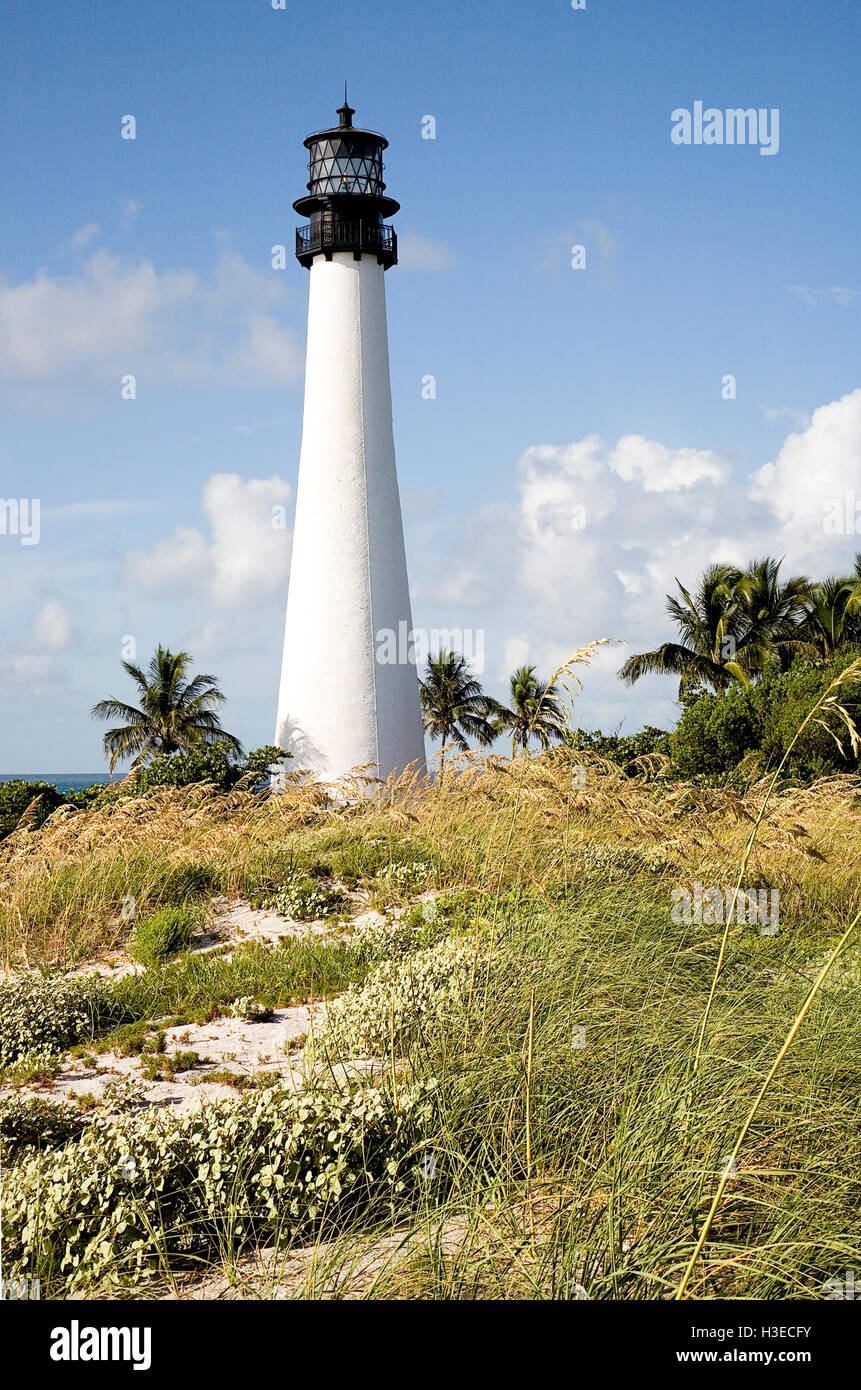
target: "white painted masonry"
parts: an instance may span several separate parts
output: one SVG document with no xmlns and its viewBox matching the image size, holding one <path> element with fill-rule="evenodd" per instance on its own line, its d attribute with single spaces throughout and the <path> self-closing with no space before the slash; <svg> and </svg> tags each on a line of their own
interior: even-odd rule
<svg viewBox="0 0 861 1390">
<path fill-rule="evenodd" d="M 380 629 L 412 624 L 394 448 L 383 266 L 372 256 L 335 251 L 330 261 L 318 254 L 311 265 L 303 429 L 281 679 L 276 726 L 276 744 L 294 753 L 291 770 L 306 769 L 323 780 L 337 780 L 359 765 L 374 764 L 380 777 L 425 759 L 416 666 L 412 663 L 381 664 L 377 661 L 375 635 Z"/>
</svg>

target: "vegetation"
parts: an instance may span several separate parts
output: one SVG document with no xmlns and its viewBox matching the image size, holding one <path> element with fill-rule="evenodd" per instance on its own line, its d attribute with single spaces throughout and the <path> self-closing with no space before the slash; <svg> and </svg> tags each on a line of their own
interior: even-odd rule
<svg viewBox="0 0 861 1390">
<path fill-rule="evenodd" d="M 94 1111 L 82 1131 L 55 1148 L 20 1150 L 6 1179 L 4 1246 L 10 1272 L 29 1267 L 48 1293 L 153 1291 L 208 1266 L 228 1267 L 242 1285 L 245 1255 L 267 1246 L 274 1293 L 290 1260 L 305 1296 L 335 1296 L 359 1283 L 371 1297 L 575 1297 L 663 1298 L 677 1288 L 744 1118 L 831 947 L 861 905 L 852 859 L 861 813 L 852 779 L 801 789 L 748 791 L 745 814 L 761 820 L 747 870 L 781 889 L 781 931 L 772 938 L 746 927 L 730 933 L 728 963 L 718 980 L 695 1082 L 690 1079 L 698 1028 L 714 978 L 721 929 L 672 925 L 669 893 L 677 882 L 733 883 L 749 832 L 732 795 L 626 775 L 594 752 L 561 747 L 520 762 L 514 777 L 495 761 L 461 754 L 446 787 L 401 786 L 399 794 L 335 809 L 299 786 L 269 800 L 235 798 L 229 815 L 216 797 L 182 844 L 183 852 L 255 856 L 277 830 L 304 864 L 350 864 L 384 882 L 386 865 L 432 862 L 451 886 L 430 917 L 372 929 L 369 956 L 346 942 L 303 941 L 241 951 L 235 960 L 189 956 L 144 975 L 77 984 L 90 999 L 86 1032 L 116 1048 L 119 1028 L 138 1026 L 138 1044 L 161 1075 L 155 1022 L 230 1011 L 249 998 L 275 1008 L 287 998 L 348 992 L 314 1041 L 321 1077 L 298 1095 L 278 1086 L 235 1088 L 235 1098 L 186 1115 Z M 820 1297 L 823 1281 L 857 1265 L 861 1235 L 851 1176 L 861 1155 L 855 1113 L 861 1038 L 856 955 L 843 955 L 814 1001 L 787 1065 L 767 1090 L 688 1287 L 687 1297 Z M 145 798 L 140 833 L 171 857 L 169 802 Z M 383 1059 L 381 1075 L 323 1080 L 335 1059 L 370 1052 Z M 99 840 L 123 855 L 129 831 L 109 819 Z M 587 769 L 586 791 L 571 790 L 570 765 L 575 755 Z M 362 1286 L 356 1260 L 374 1249 L 376 1275 Z M 161 794 L 182 805 L 187 788 Z"/>
<path fill-rule="evenodd" d="M 89 1024 L 89 1012 L 85 994 L 79 981 L 38 975 L 18 975 L 0 985 L 0 1068 L 5 1068 L 26 1056 L 43 1056 L 57 1053 L 65 1046 L 78 1040 Z"/>
<path fill-rule="evenodd" d="M 237 786 L 243 786 L 250 790 L 261 789 L 268 785 L 269 779 L 292 754 L 272 745 L 253 750 L 243 757 L 232 742 L 221 739 L 214 743 L 171 754 L 157 754 L 136 770 L 132 779 L 132 794 L 140 794 L 157 787 L 179 787 L 202 783 L 210 784 L 219 791 L 226 792 Z"/>
<path fill-rule="evenodd" d="M 14 1094 L 0 1101 L 0 1158 L 7 1163 L 33 1151 L 57 1148 L 80 1136 L 85 1124 L 80 1108 L 70 1102 L 58 1102 L 39 1097 Z"/>
<path fill-rule="evenodd" d="M 190 955 L 141 973 L 113 977 L 22 974 L 0 986 L 0 1067 L 7 1071 L 23 1061 L 36 1059 L 43 1065 L 70 1046 L 99 1051 L 114 1049 L 126 1056 L 153 1050 L 168 1018 L 173 1026 L 207 1020 L 221 1013 L 231 1013 L 236 1002 L 253 998 L 266 1012 L 310 996 L 324 998 L 362 980 L 376 955 L 354 950 L 348 942 L 297 941 L 285 939 L 277 950 L 267 950 L 251 944 L 237 950 L 230 961 L 217 954 Z"/>
<path fill-rule="evenodd" d="M 648 725 L 634 735 L 604 734 L 601 730 L 587 731 L 578 729 L 567 733 L 564 739 L 565 745 L 573 751 L 582 749 L 613 762 L 629 775 L 633 776 L 642 774 L 654 766 L 655 754 L 659 759 L 667 756 L 669 736 L 666 731 Z"/>
<path fill-rule="evenodd" d="M 288 777 L 279 796 L 209 782 L 155 786 L 79 812 L 66 807 L 0 845 L 0 930 L 10 977 L 0 988 L 0 1139 L 5 1147 L 2 1235 L 7 1276 L 40 1278 L 44 1296 L 160 1297 L 218 1272 L 247 1297 L 702 1299 L 814 1298 L 861 1259 L 861 1223 L 853 1175 L 861 1158 L 856 1102 L 861 1075 L 861 895 L 855 870 L 861 811 L 856 761 L 861 656 L 847 667 L 845 643 L 832 658 L 787 647 L 756 674 L 709 693 L 690 683 L 678 730 L 626 736 L 574 731 L 554 713 L 574 682 L 570 665 L 532 696 L 519 755 L 511 760 L 464 750 L 450 729 L 445 776 L 429 782 L 416 772 L 347 798 Z M 203 921 L 217 893 L 337 914 L 325 933 L 180 956 L 130 975 L 71 976 L 59 968 L 129 944 L 128 900 L 144 925 Z M 250 1030 L 286 1004 L 324 1001 L 303 1041 L 293 1041 L 287 1077 L 211 1066 L 197 1040 L 175 1030 L 223 1016 Z M 143 1108 L 120 1085 L 78 1111 L 49 1107 L 69 1047 L 94 1068 L 107 1054 L 139 1059 L 140 1078 L 185 1085 L 221 1077 L 230 1095 L 183 1111 Z M 780 894 L 774 932 L 736 916 L 678 918 L 672 904 L 704 887 L 731 905 L 740 889 Z M 489 726 L 493 716 L 479 687 L 467 699 Z M 548 707 L 556 729 L 536 734 Z"/>
<path fill-rule="evenodd" d="M 135 961 L 148 966 L 158 965 L 187 947 L 194 929 L 202 924 L 202 914 L 200 910 L 185 904 L 163 906 L 150 916 L 141 918 L 135 921 L 129 944 L 129 953 Z"/>
<path fill-rule="evenodd" d="M 512 739 L 512 758 L 518 748 L 522 751 L 526 750 L 532 738 L 536 738 L 541 747 L 546 748 L 563 737 L 567 728 L 566 712 L 561 690 L 556 684 L 544 682 L 536 677 L 534 666 L 524 666 L 515 670 L 510 679 L 510 705 L 506 706 L 494 700 L 487 702 L 494 734 L 510 732 Z"/>
<path fill-rule="evenodd" d="M 95 784 L 81 791 L 60 792 L 53 784 L 17 780 L 0 784 L 0 840 L 17 829 L 36 829 L 59 807 L 78 809 L 100 808 L 115 804 L 118 798 L 138 796 L 159 787 L 181 787 L 205 783 L 223 793 L 236 787 L 260 792 L 268 788 L 270 778 L 292 754 L 273 746 L 264 746 L 241 757 L 230 743 L 219 742 L 187 752 L 170 755 L 157 755 L 122 781 Z"/>
<path fill-rule="evenodd" d="M 226 699 L 212 675 L 200 674 L 187 678 L 191 659 L 187 652 L 174 653 L 159 645 L 146 671 L 129 661 L 123 661 L 122 666 L 138 687 L 140 708 L 111 697 L 99 702 L 92 709 L 92 717 L 104 720 L 117 719 L 124 721 L 104 735 L 104 747 L 112 772 L 118 761 L 131 758 L 135 768 L 158 754 L 167 755 L 194 750 L 202 746 L 222 742 L 241 752 L 240 741 L 223 729 L 217 712 Z"/>
<path fill-rule="evenodd" d="M 420 696 L 425 733 L 441 740 L 440 773 L 444 768 L 447 747 L 453 742 L 460 751 L 467 751 L 471 737 L 481 744 L 489 744 L 494 738 L 494 731 L 488 720 L 489 702 L 479 683 L 472 675 L 465 659 L 453 652 L 444 651 L 428 658 L 426 674 L 420 682 Z"/>
<path fill-rule="evenodd" d="M 65 802 L 65 797 L 51 784 L 39 781 L 29 782 L 19 779 L 0 784 L 0 841 L 18 827 L 26 815 L 26 824 L 37 829 L 57 807 Z"/>
<path fill-rule="evenodd" d="M 340 1226 L 381 1197 L 400 1202 L 415 1183 L 411 1155 L 429 1103 L 423 1086 L 402 1091 L 397 1101 L 373 1088 L 350 1093 L 333 1085 L 298 1094 L 280 1088 L 263 1090 L 195 1113 L 117 1116 L 88 1127 L 77 1141 L 20 1163 L 6 1179 L 4 1255 L 13 1268 L 35 1269 L 48 1290 L 63 1286 L 74 1296 L 95 1287 L 115 1291 L 118 1284 L 140 1282 L 191 1249 L 197 1258 L 247 1234 L 261 1240 L 276 1233 L 293 1236 L 335 1221 Z"/>
<path fill-rule="evenodd" d="M 300 921 L 312 921 L 336 915 L 345 907 L 345 897 L 337 890 L 326 888 L 316 877 L 297 875 L 290 877 L 277 893 L 263 899 L 261 905 L 288 918 Z"/>
<path fill-rule="evenodd" d="M 631 685 L 649 672 L 680 675 L 680 697 L 709 688 L 721 693 L 735 683 L 747 685 L 754 678 L 776 671 L 785 671 L 797 654 L 829 657 L 845 643 L 861 641 L 861 554 L 857 557 L 853 576 L 829 579 L 816 583 L 803 576 L 780 580 L 780 562 L 769 557 L 751 562 L 745 571 L 726 564 L 713 564 L 705 572 L 693 595 L 677 580 L 681 601 L 672 595 L 667 597 L 667 612 L 677 626 L 682 641 L 628 658 L 618 675 Z"/>
</svg>

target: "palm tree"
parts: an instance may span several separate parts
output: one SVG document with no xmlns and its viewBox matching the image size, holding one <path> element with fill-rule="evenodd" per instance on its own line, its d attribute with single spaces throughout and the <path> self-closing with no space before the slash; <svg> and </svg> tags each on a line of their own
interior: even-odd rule
<svg viewBox="0 0 861 1390">
<path fill-rule="evenodd" d="M 510 676 L 510 703 L 508 707 L 494 700 L 488 701 L 488 710 L 492 717 L 492 726 L 495 733 L 512 732 L 512 758 L 518 747 L 525 751 L 533 735 L 538 739 L 543 749 L 547 749 L 553 741 L 562 739 L 567 731 L 567 721 L 559 687 L 536 678 L 535 666 L 521 666 Z"/>
<path fill-rule="evenodd" d="M 814 587 L 807 576 L 797 576 L 782 582 L 779 573 L 782 561 L 766 557 L 760 560 L 752 560 L 733 588 L 745 631 L 740 660 L 750 675 L 759 674 L 767 668 L 776 666 L 781 670 L 787 670 L 795 655 L 813 650 L 804 635 Z"/>
<path fill-rule="evenodd" d="M 481 744 L 490 744 L 495 734 L 487 719 L 488 700 L 479 683 L 475 680 L 465 659 L 452 651 L 441 651 L 435 656 L 429 656 L 424 680 L 420 680 L 420 698 L 425 731 L 433 738 L 440 738 L 442 743 L 440 769 L 442 775 L 447 744 L 453 741 L 463 752 L 469 748 L 468 738 L 474 738 Z"/>
<path fill-rule="evenodd" d="M 108 731 L 104 737 L 104 749 L 112 772 L 119 759 L 134 757 L 132 767 L 137 767 L 156 754 L 169 754 L 219 742 L 227 743 L 238 752 L 242 752 L 240 742 L 222 728 L 216 712 L 225 699 L 213 675 L 199 674 L 187 679 L 191 658 L 187 652 L 174 653 L 159 645 L 146 671 L 128 661 L 123 661 L 123 666 L 140 691 L 140 708 L 112 698 L 98 702 L 90 712 L 93 718 L 124 720 L 123 724 Z"/>
<path fill-rule="evenodd" d="M 630 656 L 617 674 L 631 686 L 644 675 L 657 672 L 680 675 L 680 696 L 698 685 L 706 684 L 719 691 L 727 688 L 735 680 L 750 683 L 746 668 L 736 659 L 743 637 L 743 617 L 735 590 L 742 572 L 732 565 L 717 563 L 705 570 L 694 597 L 676 580 L 683 602 L 672 596 L 667 595 L 667 611 L 678 627 L 683 640 L 679 643 L 666 643 L 656 650 Z"/>
<path fill-rule="evenodd" d="M 680 698 L 703 684 L 724 692 L 734 681 L 745 685 L 771 667 L 786 670 L 796 654 L 815 651 L 807 631 L 814 587 L 806 576 L 796 576 L 783 582 L 780 578 L 781 561 L 769 557 L 750 561 L 745 571 L 726 564 L 714 564 L 705 571 L 694 597 L 676 580 L 684 603 L 668 595 L 667 610 L 681 632 L 682 643 L 666 643 L 655 651 L 631 656 L 618 674 L 631 685 L 645 673 L 664 672 L 681 675 Z"/>
<path fill-rule="evenodd" d="M 856 573 L 847 577 L 830 577 L 813 586 L 808 618 L 805 627 L 805 632 L 815 651 L 827 657 L 844 642 L 857 641 L 861 635 L 859 616 L 861 609 L 861 555 L 856 560 Z"/>
</svg>

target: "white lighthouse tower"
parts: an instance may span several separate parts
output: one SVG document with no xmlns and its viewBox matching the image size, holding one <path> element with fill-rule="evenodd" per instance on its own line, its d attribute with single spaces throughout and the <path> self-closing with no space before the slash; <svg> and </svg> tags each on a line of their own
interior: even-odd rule
<svg viewBox="0 0 861 1390">
<path fill-rule="evenodd" d="M 397 260 L 397 235 L 385 221 L 400 205 L 385 195 L 382 153 L 388 142 L 379 134 L 354 128 L 346 94 L 339 126 L 305 138 L 310 154 L 308 193 L 293 205 L 310 223 L 296 231 L 296 256 L 310 271 L 310 285 L 303 426 L 282 670 L 276 722 L 276 744 L 293 753 L 293 765 L 333 782 L 363 764 L 383 778 L 425 758 L 416 667 L 407 657 L 411 615 L 392 427 L 384 274 Z"/>
</svg>

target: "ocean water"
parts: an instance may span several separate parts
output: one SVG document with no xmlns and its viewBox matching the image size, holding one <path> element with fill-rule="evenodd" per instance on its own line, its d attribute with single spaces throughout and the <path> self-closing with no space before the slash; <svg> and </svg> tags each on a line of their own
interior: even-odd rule
<svg viewBox="0 0 861 1390">
<path fill-rule="evenodd" d="M 0 783 L 21 780 L 31 782 L 37 781 L 48 783 L 55 786 L 59 792 L 80 791 L 96 783 L 108 783 L 113 780 L 110 774 L 102 772 L 92 773 L 37 773 L 19 772 L 0 774 Z"/>
</svg>

